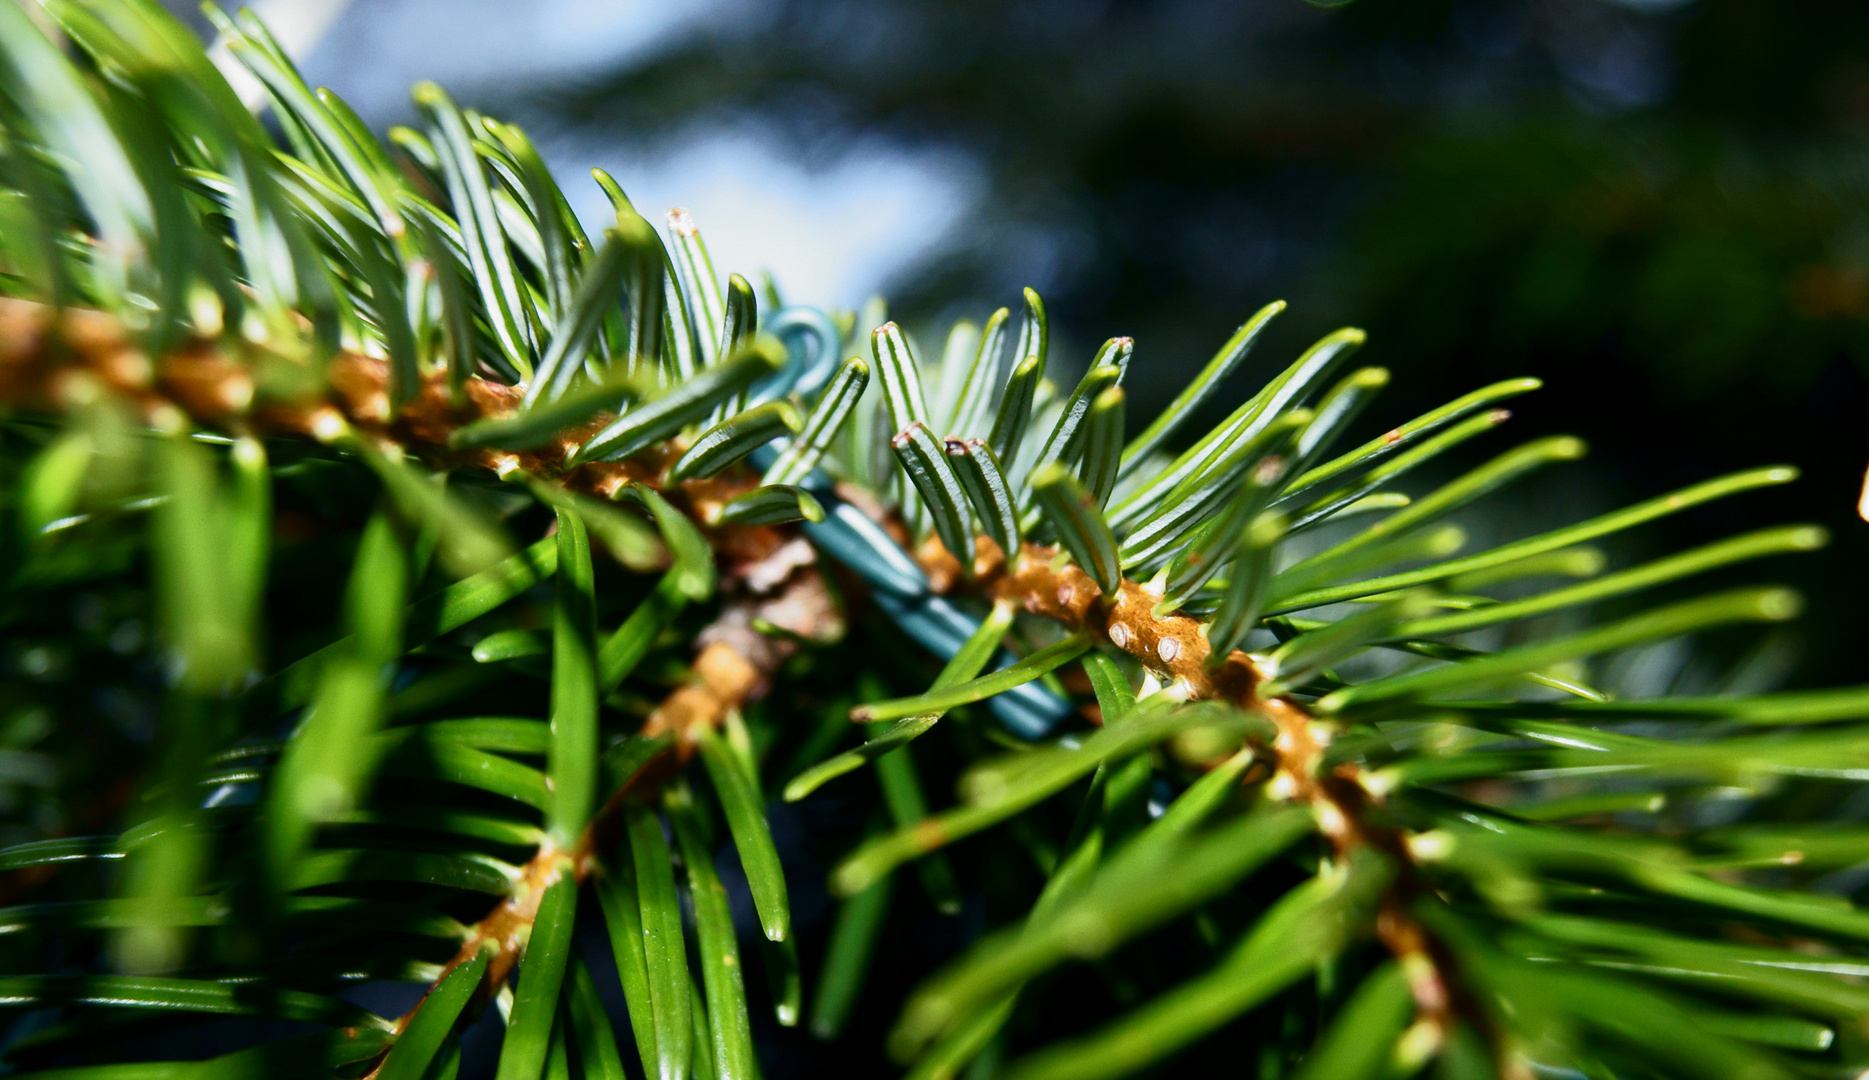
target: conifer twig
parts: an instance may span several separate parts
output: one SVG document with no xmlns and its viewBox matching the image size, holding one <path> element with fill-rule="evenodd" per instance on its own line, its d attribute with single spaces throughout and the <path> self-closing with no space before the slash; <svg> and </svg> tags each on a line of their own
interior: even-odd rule
<svg viewBox="0 0 1869 1080">
<path fill-rule="evenodd" d="M 1160 588 L 1123 579 L 1114 601 L 1077 565 L 1059 562 L 1059 547 L 1025 542 L 1011 567 L 995 542 L 981 535 L 971 577 L 962 576 L 959 562 L 931 535 L 915 553 L 937 590 L 971 589 L 1013 603 L 1029 614 L 1048 618 L 1071 630 L 1088 630 L 1095 638 L 1133 656 L 1172 693 L 1187 700 L 1220 700 L 1270 719 L 1277 733 L 1271 744 L 1260 748 L 1272 767 L 1270 796 L 1310 807 L 1340 862 L 1361 846 L 1374 847 L 1403 868 L 1382 906 L 1377 935 L 1404 968 L 1420 1021 L 1438 1044 L 1445 1038 L 1452 1015 L 1451 960 L 1435 946 L 1426 928 L 1408 912 L 1407 900 L 1419 886 L 1403 835 L 1371 820 L 1367 810 L 1374 797 L 1362 783 L 1362 768 L 1353 762 L 1327 768 L 1323 756 L 1340 730 L 1334 722 L 1316 717 L 1290 696 L 1260 697 L 1259 687 L 1267 681 L 1250 655 L 1238 649 L 1214 664 L 1202 622 L 1183 615 L 1155 616 Z"/>
<path fill-rule="evenodd" d="M 432 373 L 403 409 L 391 415 L 387 362 L 346 352 L 327 362 L 329 392 L 287 401 L 256 400 L 250 370 L 202 342 L 150 363 L 108 315 L 0 298 L 0 400 L 52 409 L 70 406 L 101 387 L 122 398 L 158 427 L 182 420 L 212 428 L 334 441 L 355 431 L 436 464 L 485 468 L 503 477 L 533 475 L 570 490 L 611 497 L 632 481 L 662 489 L 661 468 L 680 454 L 676 448 L 619 462 L 588 461 L 563 469 L 563 458 L 611 419 L 606 414 L 530 450 L 452 449 L 449 437 L 470 423 L 512 415 L 525 390 L 484 379 L 468 379 L 460 403 L 451 400 L 444 375 Z M 992 538 L 980 535 L 970 575 L 932 534 L 915 553 L 937 592 L 965 590 L 1001 600 L 1129 653 L 1182 699 L 1224 701 L 1272 720 L 1279 734 L 1264 751 L 1273 764 L 1272 794 L 1310 807 L 1340 860 L 1360 845 L 1374 846 L 1406 868 L 1410 863 L 1401 836 L 1366 820 L 1368 799 L 1353 763 L 1325 770 L 1321 760 L 1336 731 L 1288 697 L 1259 698 L 1262 677 L 1249 654 L 1236 650 L 1212 665 L 1202 622 L 1184 615 L 1154 615 L 1161 590 L 1123 578 L 1113 600 L 1076 564 L 1060 563 L 1058 547 L 1026 541 L 1011 565 Z M 698 738 L 772 678 L 790 651 L 781 640 L 747 648 L 749 629 L 705 643 L 694 661 L 691 680 L 672 692 L 645 722 L 644 736 L 675 733 L 678 740 L 613 797 L 570 852 L 545 844 L 527 864 L 513 894 L 479 922 L 445 971 L 475 956 L 488 941 L 498 946 L 483 985 L 497 987 L 517 963 L 544 890 L 568 871 L 581 883 L 590 872 L 595 838 L 607 835 L 626 798 L 639 798 L 673 775 Z M 1407 971 L 1420 1020 L 1443 1036 L 1451 1007 L 1446 964 L 1404 902 L 1413 879 L 1403 874 L 1383 908 L 1378 934 Z M 754 485 L 743 472 L 730 469 L 716 477 L 677 484 L 683 510 L 705 527 L 710 510 Z M 749 566 L 785 547 L 787 527 L 726 526 L 722 546 Z"/>
</svg>

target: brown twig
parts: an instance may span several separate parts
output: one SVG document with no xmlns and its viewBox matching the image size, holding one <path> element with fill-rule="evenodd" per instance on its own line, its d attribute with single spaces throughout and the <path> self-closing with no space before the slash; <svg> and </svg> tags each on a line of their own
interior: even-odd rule
<svg viewBox="0 0 1869 1080">
<path fill-rule="evenodd" d="M 453 449 L 450 437 L 468 423 L 513 414 L 522 390 L 473 377 L 457 402 L 437 373 L 399 411 L 390 409 L 388 365 L 375 358 L 344 352 L 326 363 L 322 378 L 255 380 L 255 368 L 219 342 L 191 341 L 153 365 L 114 319 L 105 314 L 0 298 L 0 401 L 59 413 L 108 392 L 156 427 L 171 431 L 188 422 L 237 432 L 305 436 L 325 443 L 358 433 L 442 467 L 480 467 L 503 477 L 529 474 L 573 490 L 612 498 L 631 481 L 657 486 L 671 454 L 563 467 L 567 454 L 612 418 L 602 415 L 531 450 Z M 1419 886 L 1401 834 L 1370 819 L 1370 797 L 1352 763 L 1326 769 L 1325 754 L 1338 729 L 1288 697 L 1259 697 L 1260 674 L 1251 656 L 1238 650 L 1213 663 L 1202 623 L 1183 615 L 1155 615 L 1160 593 L 1128 579 L 1109 598 L 1084 571 L 1059 559 L 1057 548 L 1026 543 L 1011 562 L 990 538 L 980 537 L 970 574 L 933 538 L 915 552 L 937 591 L 966 591 L 1006 601 L 1133 655 L 1175 693 L 1191 700 L 1223 700 L 1266 717 L 1274 724 L 1272 794 L 1310 807 L 1340 861 L 1364 845 L 1382 851 L 1404 869 L 1382 904 L 1377 935 L 1404 966 L 1422 1026 L 1444 1040 L 1452 1020 L 1450 963 L 1407 907 Z M 464 962 L 490 942 L 497 951 L 483 986 L 496 988 L 519 962 L 544 889 L 568 872 L 583 881 L 629 799 L 645 796 L 681 771 L 696 739 L 772 681 L 793 646 L 751 630 L 750 606 L 733 604 L 704 638 L 691 681 L 671 693 L 646 721 L 645 734 L 675 733 L 677 743 L 613 795 L 572 850 L 560 851 L 547 844 L 528 862 L 512 895 L 476 925 L 453 963 Z M 707 531 L 711 542 L 742 580 L 758 580 L 761 568 L 782 583 L 817 579 L 808 555 L 798 562 L 796 537 L 783 528 L 712 529 L 710 510 L 745 488 L 745 479 L 689 482 L 667 493 Z M 813 613 L 824 607 L 821 596 L 802 605 Z M 275 366 L 294 362 L 265 356 Z"/>
<path fill-rule="evenodd" d="M 1135 657 L 1170 690 L 1188 700 L 1219 700 L 1267 718 L 1277 733 L 1267 751 L 1274 769 L 1268 785 L 1273 797 L 1309 806 L 1340 863 L 1362 846 L 1379 850 L 1402 870 L 1381 904 L 1376 934 L 1403 967 L 1416 1005 L 1418 1021 L 1438 1043 L 1445 1040 L 1454 1018 L 1450 991 L 1452 963 L 1409 910 L 1409 901 L 1422 890 L 1401 832 L 1372 821 L 1370 795 L 1354 762 L 1327 767 L 1326 752 L 1340 730 L 1335 723 L 1315 717 L 1301 703 L 1286 696 L 1261 696 L 1257 691 L 1264 680 L 1252 656 L 1237 649 L 1214 661 L 1203 623 L 1183 615 L 1155 615 L 1161 592 L 1124 578 L 1114 596 L 1106 596 L 1100 586 L 1077 566 L 1061 562 L 1059 548 L 1026 542 L 1010 566 L 996 542 L 981 535 L 970 577 L 933 536 L 916 549 L 916 558 L 939 591 L 964 590 L 1012 602 L 1027 613 L 1090 632 L 1093 637 Z"/>
<path fill-rule="evenodd" d="M 762 563 L 744 566 L 736 579 L 749 593 L 729 604 L 697 640 L 700 648 L 687 681 L 668 695 L 646 720 L 641 733 L 645 737 L 674 736 L 670 746 L 651 760 L 607 799 L 571 849 L 560 851 L 547 840 L 523 870 L 513 891 L 495 910 L 475 924 L 454 957 L 444 967 L 430 988 L 456 966 L 469 962 L 490 945 L 494 952 L 482 980 L 483 994 L 500 985 L 520 960 L 545 890 L 568 873 L 581 885 L 597 867 L 600 854 L 615 848 L 623 817 L 632 802 L 648 802 L 662 785 L 679 776 L 703 734 L 718 729 L 730 713 L 762 693 L 798 647 L 794 639 L 823 639 L 841 633 L 841 622 L 812 560 L 799 558 L 797 548 L 782 544 Z M 777 639 L 752 629 L 757 617 L 794 636 Z M 396 1022 L 400 1032 L 422 1005 L 420 1001 Z"/>
</svg>

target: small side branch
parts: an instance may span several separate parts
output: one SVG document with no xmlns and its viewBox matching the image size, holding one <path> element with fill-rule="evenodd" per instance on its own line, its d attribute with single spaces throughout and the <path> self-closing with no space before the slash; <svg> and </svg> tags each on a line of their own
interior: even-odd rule
<svg viewBox="0 0 1869 1080">
<path fill-rule="evenodd" d="M 1052 620 L 1071 630 L 1081 629 L 1137 659 L 1172 692 L 1187 700 L 1221 700 L 1269 719 L 1278 733 L 1265 751 L 1274 770 L 1268 789 L 1273 798 L 1308 805 L 1340 863 L 1362 846 L 1378 849 L 1401 869 L 1382 904 L 1376 928 L 1378 938 L 1403 967 L 1416 1005 L 1418 1039 L 1427 1051 L 1444 1043 L 1454 1019 L 1453 963 L 1409 910 L 1409 902 L 1424 889 L 1402 832 L 1376 822 L 1369 812 L 1372 800 L 1353 762 L 1327 767 L 1326 752 L 1339 732 L 1337 724 L 1313 716 L 1301 703 L 1287 696 L 1262 697 L 1257 690 L 1265 681 L 1251 655 L 1237 649 L 1215 663 L 1201 622 L 1183 615 L 1155 615 L 1161 592 L 1125 578 L 1110 596 L 1084 571 L 1060 559 L 1060 548 L 1026 542 L 1010 564 L 992 539 L 980 536 L 972 576 L 963 576 L 959 562 L 931 536 L 915 553 L 924 570 L 941 591 L 967 591 L 1011 603 L 1031 615 Z"/>
<path fill-rule="evenodd" d="M 179 430 L 191 425 L 231 432 L 304 437 L 328 444 L 363 436 L 440 467 L 478 467 L 504 478 L 529 475 L 568 489 L 611 498 L 631 482 L 664 489 L 699 522 L 748 485 L 738 474 L 671 487 L 661 477 L 682 448 L 673 444 L 626 461 L 563 465 L 570 452 L 614 418 L 605 414 L 529 450 L 454 449 L 452 435 L 467 424 L 510 416 L 518 410 L 524 389 L 473 377 L 457 400 L 440 374 L 429 375 L 401 411 L 391 411 L 387 362 L 353 353 L 334 355 L 316 378 L 302 365 L 252 347 L 252 357 L 235 356 L 223 342 L 196 340 L 153 362 L 107 314 L 0 298 L 0 403 L 58 414 L 109 394 L 159 430 Z M 1221 700 L 1268 717 L 1278 732 L 1266 753 L 1273 767 L 1272 796 L 1309 805 L 1340 860 L 1362 845 L 1380 850 L 1402 868 L 1381 910 L 1376 933 L 1408 974 L 1423 1033 L 1438 1044 L 1449 1031 L 1458 995 L 1451 964 L 1407 906 L 1423 888 L 1401 833 L 1375 821 L 1355 764 L 1326 768 L 1325 754 L 1338 729 L 1288 697 L 1260 698 L 1261 675 L 1250 655 L 1238 650 L 1213 663 L 1202 623 L 1186 616 L 1154 614 L 1161 593 L 1127 578 L 1108 596 L 1088 574 L 1060 559 L 1058 548 L 1026 543 L 1011 561 L 991 539 L 981 535 L 970 575 L 936 540 L 927 541 L 916 555 L 936 588 L 1005 601 L 1130 654 L 1185 700 Z M 490 946 L 496 950 L 482 989 L 498 986 L 519 962 L 545 890 L 568 873 L 582 882 L 630 798 L 644 798 L 681 770 L 699 737 L 768 685 L 798 644 L 759 630 L 756 618 L 798 639 L 820 639 L 842 628 L 810 558 L 796 554 L 803 541 L 787 529 L 703 527 L 713 546 L 742 570 L 740 581 L 761 581 L 763 594 L 732 605 L 704 636 L 691 681 L 671 693 L 645 723 L 644 735 L 675 734 L 672 746 L 614 795 L 571 851 L 545 845 L 526 866 L 512 895 L 474 928 L 450 968 Z"/>
</svg>

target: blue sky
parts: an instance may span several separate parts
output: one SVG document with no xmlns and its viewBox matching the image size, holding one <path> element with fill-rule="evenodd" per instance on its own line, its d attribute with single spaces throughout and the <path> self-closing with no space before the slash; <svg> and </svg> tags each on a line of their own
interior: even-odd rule
<svg viewBox="0 0 1869 1080">
<path fill-rule="evenodd" d="M 943 243 L 985 193 L 984 180 L 963 156 L 856 137 L 826 159 L 806 160 L 753 126 L 721 120 L 696 129 L 674 132 L 648 146 L 625 145 L 592 130 L 533 128 L 532 134 L 590 228 L 602 227 L 608 206 L 587 174 L 594 165 L 612 172 L 652 221 L 670 207 L 685 206 L 696 217 L 721 273 L 772 271 L 788 298 L 815 304 L 853 306 L 883 287 L 892 275 Z M 464 104 L 509 96 L 516 90 L 628 65 L 717 20 L 758 18 L 758 8 L 738 0 L 359 0 L 277 0 L 253 5 L 298 57 L 308 81 L 333 88 L 377 128 L 412 119 L 407 88 L 423 78 L 439 82 Z"/>
</svg>

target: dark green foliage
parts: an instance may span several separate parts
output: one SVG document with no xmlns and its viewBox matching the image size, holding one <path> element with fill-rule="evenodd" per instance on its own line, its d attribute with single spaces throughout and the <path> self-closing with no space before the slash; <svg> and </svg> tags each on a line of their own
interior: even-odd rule
<svg viewBox="0 0 1869 1080">
<path fill-rule="evenodd" d="M 810 1004 L 809 1031 L 858 1063 L 879 1048 L 921 1076 L 1097 1077 L 1252 1056 L 1265 1076 L 1797 1076 L 1860 1072 L 1869 917 L 1850 900 L 1869 839 L 1851 823 L 1869 691 L 1626 697 L 1600 659 L 1656 642 L 1785 622 L 1800 600 L 1776 586 L 1676 593 L 1685 578 L 1822 544 L 1816 527 L 1773 528 L 1613 572 L 1591 542 L 1722 497 L 1792 480 L 1784 467 L 1727 476 L 1567 527 L 1462 555 L 1475 507 L 1496 490 L 1584 451 L 1571 437 L 1536 439 L 1412 497 L 1392 482 L 1497 427 L 1525 379 L 1484 389 L 1330 458 L 1388 372 L 1336 373 L 1363 333 L 1329 334 L 1175 457 L 1182 422 L 1242 360 L 1280 304 L 1249 319 L 1174 407 L 1124 446 L 1130 340 L 1111 338 L 1070 393 L 1044 378 L 1053 340 L 1043 300 L 1027 289 L 1020 338 L 1005 356 L 1005 310 L 949 334 L 938 366 L 894 322 L 759 304 L 745 278 L 720 279 L 693 219 L 672 213 L 666 244 L 602 175 L 618 216 L 595 251 L 523 133 L 418 87 L 425 130 L 397 133 L 397 163 L 331 95 L 307 89 L 254 20 L 224 30 L 269 88 L 289 152 L 272 145 L 187 36 L 148 0 L 49 2 L 70 49 L 0 5 L 0 244 L 7 386 L 78 385 L 9 398 L 0 455 L 11 512 L 5 633 L 16 669 L 0 731 L 11 845 L 3 850 L 8 1064 L 71 1076 L 455 1076 L 476 1017 L 501 1017 L 498 1077 L 750 1077 Z M 54 305 L 86 309 L 152 364 L 152 381 L 115 381 L 82 334 L 40 332 Z M 336 391 L 380 357 L 382 408 L 445 400 L 475 421 L 433 437 Z M 225 363 L 247 394 L 215 411 L 175 389 L 191 349 Z M 404 1023 L 339 996 L 364 984 L 428 984 Z M 800 854 L 770 796 L 840 819 Z M 816 859 L 841 908 L 806 918 L 799 875 Z M 1601 603 L 1600 621 L 1529 622 Z M 838 359 L 865 332 L 873 362 Z"/>
</svg>

